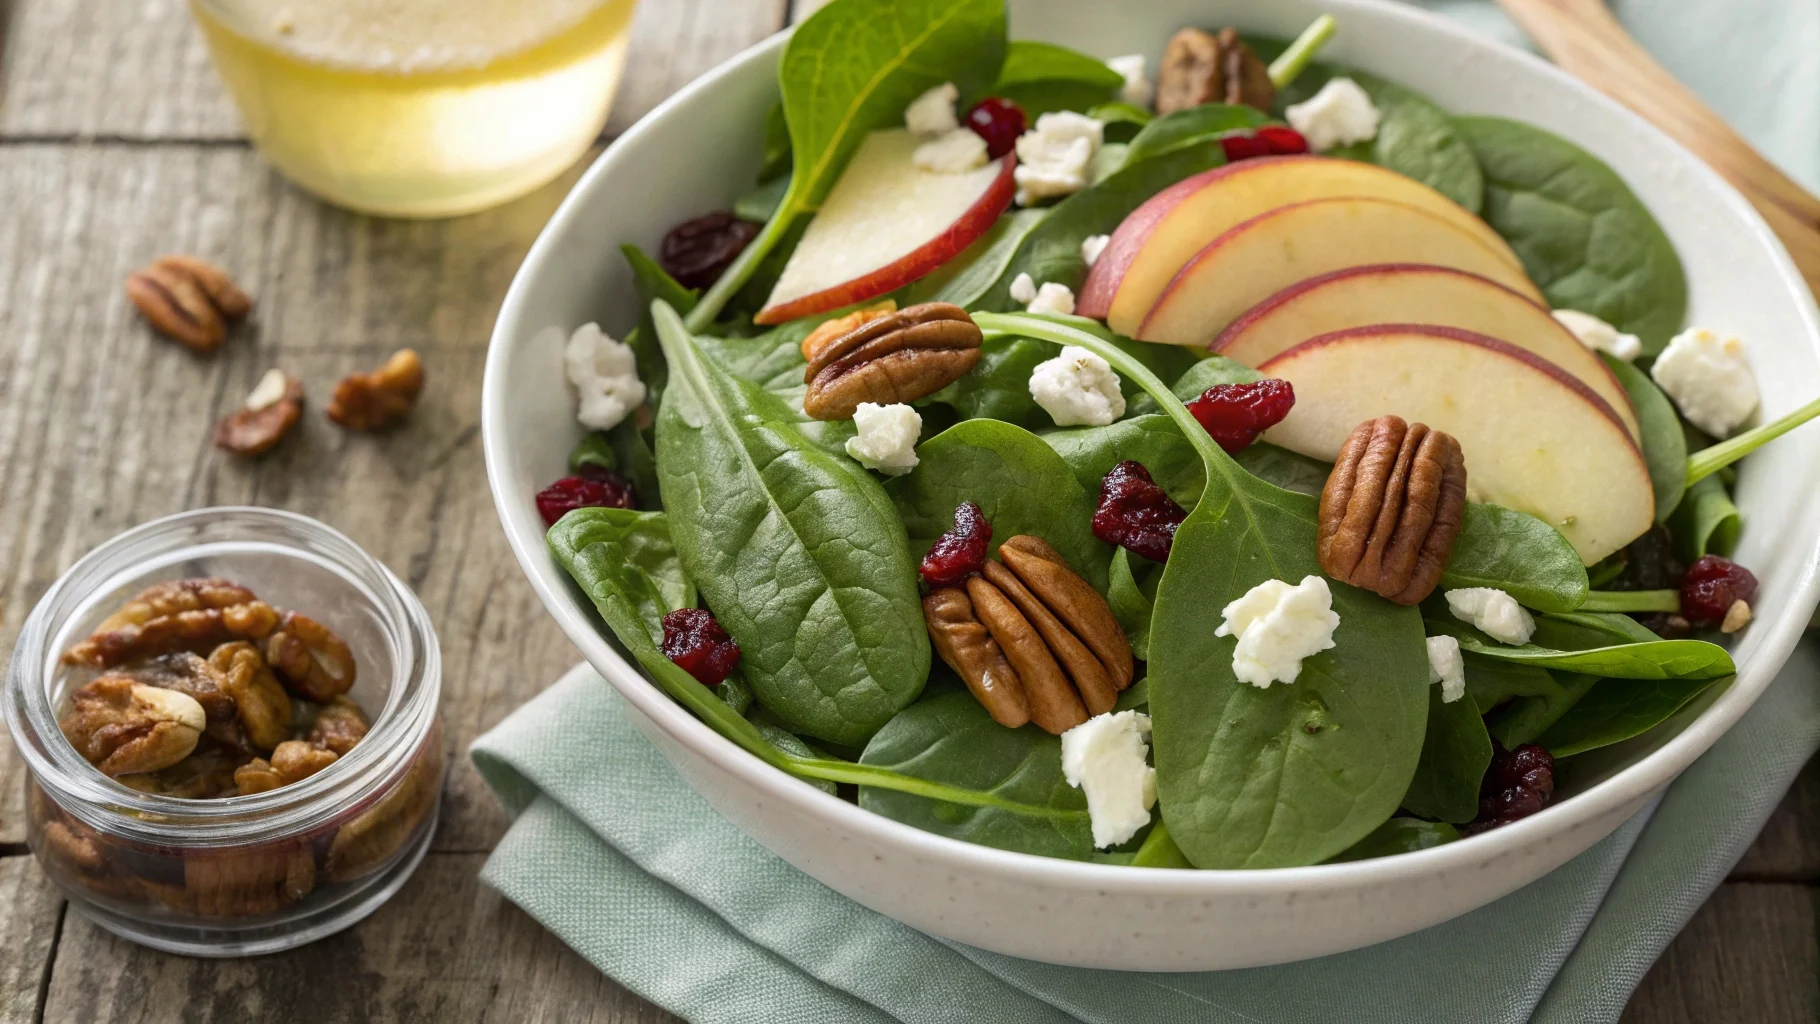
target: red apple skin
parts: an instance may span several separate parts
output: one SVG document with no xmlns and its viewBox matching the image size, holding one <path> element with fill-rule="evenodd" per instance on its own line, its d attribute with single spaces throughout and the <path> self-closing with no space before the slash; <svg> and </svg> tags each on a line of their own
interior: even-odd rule
<svg viewBox="0 0 1820 1024">
<path fill-rule="evenodd" d="M 1609 404 L 1580 380 L 1554 364 L 1508 342 L 1464 329 L 1424 324 L 1376 324 L 1336 331 L 1312 338 L 1288 349 L 1259 366 L 1258 371 L 1268 377 L 1279 363 L 1316 348 L 1357 337 L 1393 334 L 1413 334 L 1441 337 L 1493 350 L 1533 368 L 1561 384 L 1584 399 L 1610 421 L 1633 448 L 1637 447 L 1623 421 Z"/>
<path fill-rule="evenodd" d="M 764 308 L 754 318 L 754 323 L 769 326 L 840 308 L 883 295 L 909 284 L 932 272 L 954 257 L 987 232 L 1012 202 L 1016 189 L 1014 177 L 1016 155 L 1008 154 L 1000 160 L 1000 172 L 991 185 L 958 220 L 943 232 L 896 261 L 850 281 L 777 305 Z"/>
</svg>

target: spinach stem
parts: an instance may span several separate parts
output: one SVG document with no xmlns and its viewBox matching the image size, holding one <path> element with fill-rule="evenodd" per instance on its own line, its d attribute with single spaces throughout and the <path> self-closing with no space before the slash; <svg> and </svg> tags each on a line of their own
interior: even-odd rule
<svg viewBox="0 0 1820 1024">
<path fill-rule="evenodd" d="M 1589 592 L 1585 601 L 1576 611 L 1585 612 L 1642 613 L 1653 612 L 1678 612 L 1680 607 L 1680 595 L 1674 589 L 1637 591 L 1608 591 L 1594 590 Z"/>
<path fill-rule="evenodd" d="M 1687 461 L 1686 483 L 1690 486 L 1707 476 L 1737 461 L 1761 446 L 1820 415 L 1820 398 L 1777 419 L 1690 455 Z"/>
<path fill-rule="evenodd" d="M 1335 34 L 1337 26 L 1335 20 L 1331 15 L 1323 14 L 1310 24 L 1268 68 L 1268 74 L 1273 84 L 1279 89 L 1285 88 L 1300 75 Z"/>
</svg>

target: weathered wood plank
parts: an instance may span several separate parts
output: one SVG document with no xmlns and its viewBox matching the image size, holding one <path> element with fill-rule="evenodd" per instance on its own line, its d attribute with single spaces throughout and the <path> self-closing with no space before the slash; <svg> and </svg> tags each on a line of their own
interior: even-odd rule
<svg viewBox="0 0 1820 1024">
<path fill-rule="evenodd" d="M 1721 886 L 1676 939 L 1640 985 L 1621 1020 L 1625 1024 L 1709 1024 L 1723 1021 L 1756 1024 L 1810 1024 L 1820 1018 L 1820 945 L 1816 938 L 1816 890 L 1797 885 L 1730 883 Z"/>
<path fill-rule="evenodd" d="M 1798 882 L 1812 885 L 1820 882 L 1820 757 L 1809 763 L 1796 779 L 1789 792 L 1765 825 L 1762 833 L 1732 872 L 1733 879 L 1768 882 Z"/>
<path fill-rule="evenodd" d="M 0 858 L 0 949 L 0 1022 L 31 1022 L 43 1019 L 38 1016 L 40 997 L 52 957 L 63 912 L 63 901 L 29 855 L 18 854 Z"/>
<path fill-rule="evenodd" d="M 265 1024 L 381 1024 L 430 1022 L 520 1024 L 671 1024 L 677 1020 L 625 991 L 478 880 L 483 855 L 433 854 L 386 908 L 350 930 L 298 950 L 254 959 L 208 960 L 167 955 L 117 939 L 74 914 L 69 915 L 48 989 L 44 1021 L 150 1024 L 236 1024 L 257 1019 Z"/>
</svg>

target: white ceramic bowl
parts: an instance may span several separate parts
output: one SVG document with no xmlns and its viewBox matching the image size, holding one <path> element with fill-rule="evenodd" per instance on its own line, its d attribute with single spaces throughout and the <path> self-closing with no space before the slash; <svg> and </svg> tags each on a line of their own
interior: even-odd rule
<svg viewBox="0 0 1820 1024">
<path fill-rule="evenodd" d="M 542 234 L 513 283 L 496 326 L 485 374 L 483 434 L 491 484 L 510 543 L 545 605 L 593 666 L 627 698 L 641 727 L 690 784 L 740 828 L 799 868 L 855 900 L 923 930 L 995 951 L 1060 964 L 1157 971 L 1223 969 L 1308 959 L 1404 935 L 1484 905 L 1566 862 L 1632 816 L 1742 715 L 1781 667 L 1815 607 L 1820 521 L 1807 507 L 1820 467 L 1820 429 L 1796 431 L 1746 462 L 1737 496 L 1749 522 L 1738 555 L 1762 580 L 1757 617 L 1737 646 L 1739 676 L 1663 729 L 1576 762 L 1573 790 L 1546 811 L 1500 830 L 1424 852 L 1342 865 L 1256 871 L 1177 871 L 1115 867 L 1032 857 L 953 841 L 876 816 L 761 764 L 672 703 L 627 660 L 546 550 L 533 493 L 564 472 L 564 456 L 579 435 L 556 344 L 533 341 L 542 328 L 596 321 L 618 333 L 637 319 L 633 287 L 616 245 L 629 240 L 651 251 L 673 223 L 728 204 L 752 182 L 782 39 L 755 46 L 679 93 L 614 143 L 585 175 Z M 1224 25 L 1288 36 L 1324 10 L 1336 14 L 1341 31 L 1328 56 L 1400 81 L 1459 111 L 1513 116 L 1562 134 L 1611 162 L 1663 223 L 1686 264 L 1693 322 L 1736 332 L 1748 340 L 1768 415 L 1781 413 L 1820 393 L 1820 331 L 1812 298 L 1777 242 L 1742 198 L 1687 152 L 1626 111 L 1534 57 L 1484 40 L 1421 10 L 1380 0 L 1072 0 L 1012 0 L 1012 36 L 1057 41 L 1103 57 L 1139 51 L 1156 57 L 1170 32 L 1183 24 Z"/>
</svg>

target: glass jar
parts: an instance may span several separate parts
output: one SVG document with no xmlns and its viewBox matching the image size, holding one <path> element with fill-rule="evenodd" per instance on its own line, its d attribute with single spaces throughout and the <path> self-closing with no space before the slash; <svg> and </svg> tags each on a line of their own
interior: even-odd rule
<svg viewBox="0 0 1820 1024">
<path fill-rule="evenodd" d="M 28 840 L 41 865 L 78 911 L 118 935 L 155 948 L 192 955 L 237 956 L 289 949 L 347 927 L 373 911 L 405 883 L 427 850 L 437 820 L 445 758 L 437 715 L 441 660 L 433 628 L 420 602 L 395 576 L 346 537 L 313 519 L 267 508 L 208 508 L 160 519 L 122 534 L 86 555 L 52 586 L 26 621 L 9 665 L 4 694 L 4 717 L 27 769 Z M 371 729 L 345 754 L 309 778 L 265 792 L 215 799 L 190 799 L 139 791 L 99 772 L 65 738 L 57 724 L 68 694 L 99 674 L 96 669 L 62 664 L 61 654 L 139 590 L 164 579 L 222 577 L 251 589 L 262 601 L 315 618 L 346 641 L 358 665 L 351 697 L 371 714 Z"/>
</svg>

